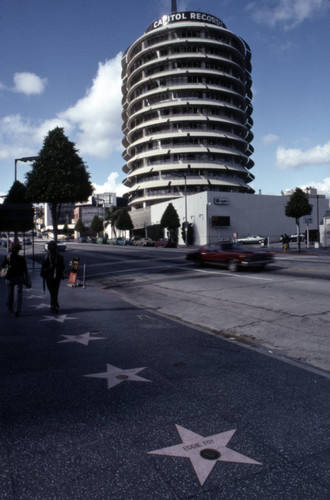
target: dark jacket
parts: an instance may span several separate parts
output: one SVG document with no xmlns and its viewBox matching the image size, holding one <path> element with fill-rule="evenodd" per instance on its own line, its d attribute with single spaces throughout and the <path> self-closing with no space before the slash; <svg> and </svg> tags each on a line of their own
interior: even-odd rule
<svg viewBox="0 0 330 500">
<path fill-rule="evenodd" d="M 46 256 L 43 262 L 40 275 L 44 280 L 53 279 L 57 279 L 59 280 L 64 278 L 64 274 L 65 264 L 62 255 L 58 254 L 52 256 L 49 254 Z"/>
<path fill-rule="evenodd" d="M 10 268 L 9 273 L 7 279 L 11 280 L 15 278 L 25 278 L 27 274 L 27 266 L 25 258 L 16 253 L 12 253 L 7 255 L 6 256 L 1 267 L 5 267 L 5 266 L 9 261 L 10 265 Z"/>
</svg>

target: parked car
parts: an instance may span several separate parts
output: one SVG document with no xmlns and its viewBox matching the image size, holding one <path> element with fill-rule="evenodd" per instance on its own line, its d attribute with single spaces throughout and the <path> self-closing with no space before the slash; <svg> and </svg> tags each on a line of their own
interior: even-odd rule
<svg viewBox="0 0 330 500">
<path fill-rule="evenodd" d="M 258 235 L 250 235 L 242 238 L 238 238 L 236 241 L 240 244 L 260 244 L 265 243 L 266 238 Z"/>
<path fill-rule="evenodd" d="M 172 248 L 176 248 L 177 246 L 177 245 L 173 240 L 165 238 L 161 238 L 155 242 L 155 246 L 157 247 Z"/>
<path fill-rule="evenodd" d="M 213 264 L 227 267 L 230 271 L 234 272 L 238 270 L 239 267 L 265 268 L 266 265 L 270 264 L 274 261 L 274 257 L 272 253 L 266 250 L 247 250 L 236 243 L 226 242 L 217 242 L 219 243 L 203 245 L 199 249 L 187 254 L 186 259 L 193 261 L 200 265 L 207 264 Z"/>
<path fill-rule="evenodd" d="M 65 243 L 61 241 L 58 241 L 57 244 L 57 248 L 59 252 L 65 251 L 66 249 L 67 248 Z M 48 244 L 51 242 L 46 242 L 45 245 L 45 251 L 48 251 Z"/>
<path fill-rule="evenodd" d="M 298 240 L 298 234 L 293 234 L 291 235 L 290 236 L 290 241 L 293 242 L 297 242 Z M 300 233 L 300 241 L 303 242 L 305 241 L 305 235 L 304 233 Z"/>
<path fill-rule="evenodd" d="M 127 245 L 130 245 L 130 240 L 123 237 L 120 237 L 116 239 L 116 243 L 114 244 L 123 246 Z"/>
<path fill-rule="evenodd" d="M 78 238 L 77 238 L 76 242 L 79 243 L 86 243 L 86 238 L 84 237 L 80 237 Z"/>
<path fill-rule="evenodd" d="M 155 246 L 155 244 L 153 240 L 151 238 L 145 237 L 146 238 L 141 238 L 137 240 L 134 240 L 133 243 L 134 246 L 144 246 L 142 247 L 151 246 Z"/>
<path fill-rule="evenodd" d="M 116 245 L 117 241 L 118 238 L 114 237 L 109 239 L 108 240 L 108 244 L 115 245 Z"/>
<path fill-rule="evenodd" d="M 96 243 L 96 238 L 88 236 L 86 239 L 86 242 L 89 243 Z"/>
</svg>

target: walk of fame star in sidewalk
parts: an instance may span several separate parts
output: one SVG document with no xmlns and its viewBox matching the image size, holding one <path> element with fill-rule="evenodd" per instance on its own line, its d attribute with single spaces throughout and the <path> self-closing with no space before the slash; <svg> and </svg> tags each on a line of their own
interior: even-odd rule
<svg viewBox="0 0 330 500">
<path fill-rule="evenodd" d="M 74 320 L 78 318 L 74 317 L 70 317 L 66 314 L 62 315 L 60 315 L 50 316 L 48 315 L 44 317 L 44 319 L 39 320 L 41 321 L 54 321 L 62 323 L 67 320 Z"/>
<path fill-rule="evenodd" d="M 148 452 L 150 454 L 189 458 L 201 485 L 203 485 L 217 462 L 231 462 L 244 464 L 263 465 L 254 460 L 231 449 L 227 448 L 227 445 L 237 429 L 235 429 L 210 436 L 204 437 L 180 426 L 176 425 L 177 429 L 183 443 Z"/>
<path fill-rule="evenodd" d="M 84 375 L 85 377 L 102 378 L 107 379 L 107 388 L 109 389 L 125 381 L 147 382 L 151 382 L 150 380 L 143 378 L 136 374 L 145 369 L 146 367 L 128 369 L 126 370 L 120 368 L 113 365 L 107 364 L 107 370 L 106 372 Z"/>
<path fill-rule="evenodd" d="M 91 341 L 106 339 L 106 337 L 91 337 L 92 332 L 86 332 L 86 333 L 75 335 L 60 335 L 65 338 L 65 339 L 58 342 L 59 343 L 77 343 L 82 344 L 88 346 L 90 340 Z"/>
</svg>

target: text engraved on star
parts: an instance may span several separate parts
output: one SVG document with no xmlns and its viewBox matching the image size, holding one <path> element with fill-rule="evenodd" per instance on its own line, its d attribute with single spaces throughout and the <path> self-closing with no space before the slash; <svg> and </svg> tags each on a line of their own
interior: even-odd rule
<svg viewBox="0 0 330 500">
<path fill-rule="evenodd" d="M 125 370 L 120 368 L 113 365 L 107 364 L 107 370 L 106 372 L 84 375 L 85 377 L 102 378 L 107 379 L 107 388 L 109 389 L 125 381 L 147 382 L 151 382 L 151 381 L 138 375 L 136 375 L 147 367 L 136 368 L 130 369 Z"/>
<path fill-rule="evenodd" d="M 262 464 L 227 447 L 227 445 L 237 429 L 235 429 L 210 436 L 204 437 L 180 426 L 176 425 L 177 429 L 183 443 L 161 449 L 148 452 L 150 454 L 189 458 L 201 485 L 203 485 L 217 462 L 228 462 L 245 464 L 262 465 Z"/>
<path fill-rule="evenodd" d="M 82 344 L 88 346 L 89 342 L 90 341 L 101 340 L 106 338 L 104 337 L 91 337 L 91 332 L 85 332 L 87 333 L 76 335 L 60 335 L 65 338 L 57 343 L 77 343 Z"/>
<path fill-rule="evenodd" d="M 69 316 L 65 314 L 66 315 L 46 316 L 44 317 L 46 318 L 39 320 L 42 321 L 54 321 L 62 323 L 67 320 L 73 320 L 78 318 L 73 317 L 69 317 Z"/>
</svg>

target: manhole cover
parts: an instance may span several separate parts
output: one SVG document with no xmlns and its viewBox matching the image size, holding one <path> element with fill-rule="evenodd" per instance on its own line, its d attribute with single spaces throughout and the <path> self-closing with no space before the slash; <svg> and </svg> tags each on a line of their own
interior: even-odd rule
<svg viewBox="0 0 330 500">
<path fill-rule="evenodd" d="M 203 449 L 200 453 L 201 457 L 208 460 L 215 460 L 219 459 L 221 455 L 220 454 L 217 450 L 213 449 Z"/>
</svg>

